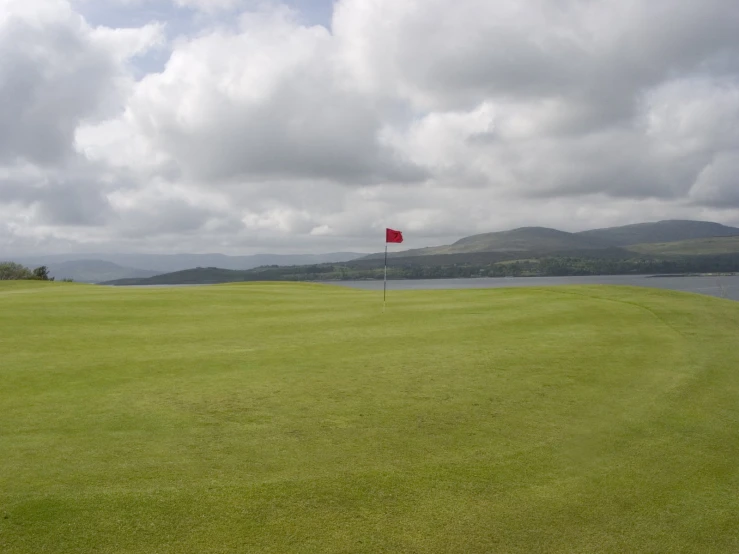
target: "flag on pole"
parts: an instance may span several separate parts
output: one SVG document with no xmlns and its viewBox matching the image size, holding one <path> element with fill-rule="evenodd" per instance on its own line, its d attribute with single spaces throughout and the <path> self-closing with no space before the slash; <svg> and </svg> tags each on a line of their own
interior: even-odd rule
<svg viewBox="0 0 739 554">
<path fill-rule="evenodd" d="M 385 310 L 386 299 L 387 283 L 387 258 L 388 250 L 387 243 L 403 243 L 403 237 L 402 232 L 388 228 L 386 228 L 386 236 L 385 257 L 384 272 L 383 295 L 383 313 Z"/>
<path fill-rule="evenodd" d="M 403 243 L 403 236 L 401 231 L 394 230 L 386 227 L 386 243 Z"/>
</svg>

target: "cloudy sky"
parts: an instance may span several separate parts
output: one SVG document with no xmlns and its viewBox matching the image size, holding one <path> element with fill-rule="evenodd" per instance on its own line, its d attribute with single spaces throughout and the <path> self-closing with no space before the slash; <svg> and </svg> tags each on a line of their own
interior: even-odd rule
<svg viewBox="0 0 739 554">
<path fill-rule="evenodd" d="M 408 247 L 442 244 L 472 233 L 535 225 L 573 230 L 671 218 L 705 219 L 739 226 L 739 2 L 733 0 L 288 0 L 0 0 L 0 254 L 71 252 L 221 252 L 231 254 L 381 250 L 385 225 L 404 230 Z"/>
</svg>

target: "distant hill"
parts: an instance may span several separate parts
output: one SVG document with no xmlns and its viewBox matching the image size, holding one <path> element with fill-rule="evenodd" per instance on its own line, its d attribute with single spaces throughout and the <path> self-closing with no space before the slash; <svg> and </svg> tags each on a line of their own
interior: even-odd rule
<svg viewBox="0 0 739 554">
<path fill-rule="evenodd" d="M 87 254 L 63 254 L 22 257 L 10 256 L 8 258 L 28 266 L 36 266 L 43 265 L 52 266 L 67 262 L 88 261 L 94 260 L 106 262 L 129 268 L 138 268 L 143 271 L 151 271 L 155 274 L 178 271 L 200 267 L 217 267 L 226 269 L 243 270 L 269 265 L 289 266 L 294 265 L 343 262 L 363 256 L 364 254 L 349 252 L 337 252 L 324 254 L 296 254 L 292 255 L 262 254 L 243 256 L 231 256 L 220 254 L 114 254 L 107 253 Z"/>
<path fill-rule="evenodd" d="M 455 253 L 489 251 L 487 252 L 522 251 L 536 251 L 540 252 L 570 250 L 584 250 L 602 248 L 610 245 L 599 240 L 583 237 L 579 235 L 550 228 L 538 227 L 522 227 L 514 230 L 473 235 L 459 240 L 448 248 Z"/>
<path fill-rule="evenodd" d="M 463 238 L 452 244 L 390 253 L 392 276 L 407 278 L 519 275 L 569 275 L 635 273 L 734 272 L 739 266 L 739 228 L 701 221 L 669 220 L 573 233 L 543 227 L 524 227 L 506 231 L 478 234 Z M 154 256 L 150 255 L 109 255 L 132 263 L 120 264 L 128 267 L 108 268 L 110 277 L 103 279 L 100 275 L 107 269 L 100 266 L 94 280 L 106 284 L 183 284 L 265 280 L 316 280 L 382 278 L 384 261 L 382 253 L 364 256 L 354 253 L 336 253 L 320 255 L 298 255 L 294 256 L 264 255 L 233 257 L 219 254 Z M 149 270 L 149 275 L 134 274 L 130 272 Z M 53 263 L 41 261 L 35 265 L 44 263 L 54 268 Z M 177 270 L 160 269 L 169 266 Z M 130 274 L 121 276 L 123 269 Z M 146 268 L 133 271 L 132 267 Z"/>
<path fill-rule="evenodd" d="M 659 222 L 635 224 L 617 227 L 606 228 L 584 231 L 577 233 L 578 236 L 598 241 L 606 242 L 616 246 L 625 246 L 646 243 L 664 243 L 696 239 L 701 239 L 714 237 L 739 236 L 739 228 L 727 226 L 712 222 L 685 220 L 664 220 Z"/>
<path fill-rule="evenodd" d="M 544 227 L 521 227 L 513 230 L 480 234 L 463 238 L 450 245 L 407 250 L 388 254 L 393 258 L 417 256 L 428 256 L 475 253 L 482 252 L 505 252 L 512 253 L 535 252 L 540 253 L 573 250 L 586 250 L 606 248 L 613 244 L 593 238 L 584 237 L 577 234 Z M 376 259 L 384 256 L 383 252 L 364 257 L 368 259 Z"/>
<path fill-rule="evenodd" d="M 392 252 L 387 255 L 391 258 L 407 258 L 417 256 L 431 256 L 486 252 L 533 253 L 540 255 L 551 252 L 594 250 L 648 243 L 660 243 L 717 237 L 739 236 L 739 229 L 712 222 L 681 220 L 667 220 L 657 222 L 591 230 L 573 233 L 542 227 L 524 227 L 506 231 L 479 234 L 465 237 L 450 245 L 438 246 Z M 358 259 L 358 260 L 383 258 L 385 253 L 375 253 Z"/>
<path fill-rule="evenodd" d="M 249 279 L 250 273 L 255 270 L 233 270 L 213 267 L 205 268 L 198 267 L 191 269 L 157 275 L 152 277 L 144 278 L 125 278 L 110 280 L 100 284 L 106 285 L 127 286 L 135 285 L 139 286 L 144 285 L 170 285 L 174 284 L 178 285 L 195 284 L 211 284 L 257 280 L 254 278 Z"/>
<path fill-rule="evenodd" d="M 649 255 L 672 256 L 702 255 L 739 253 L 739 236 L 728 236 L 726 237 L 717 237 L 662 243 L 652 243 L 631 245 L 627 247 L 628 250 L 642 254 Z"/>
<path fill-rule="evenodd" d="M 704 255 L 660 256 L 645 255 L 618 248 L 611 248 L 538 254 L 526 254 L 525 258 L 517 254 L 496 252 L 426 256 L 416 256 L 394 259 L 388 268 L 388 279 L 421 279 L 473 277 L 565 276 L 570 275 L 668 274 L 735 273 L 739 270 L 739 253 Z M 265 267 L 248 270 L 229 270 L 217 268 L 198 268 L 159 275 L 144 279 L 125 279 L 102 283 L 106 285 L 171 285 L 208 284 L 249 281 L 330 281 L 382 279 L 384 274 L 383 260 L 365 259 L 344 263 L 301 266 Z"/>
<path fill-rule="evenodd" d="M 56 280 L 69 279 L 80 282 L 95 283 L 116 279 L 129 278 L 146 278 L 154 276 L 158 272 L 121 266 L 115 263 L 99 260 L 77 260 L 68 262 L 54 263 L 49 264 L 49 272 Z"/>
<path fill-rule="evenodd" d="M 638 256 L 635 252 L 617 247 L 606 247 L 604 248 L 586 248 L 582 249 L 522 251 L 521 250 L 435 254 L 429 255 L 415 254 L 416 250 L 406 251 L 415 253 L 407 256 L 405 251 L 398 253 L 392 258 L 391 267 L 405 266 L 429 267 L 450 265 L 498 263 L 502 262 L 525 259 L 535 259 L 545 257 L 588 257 L 602 259 L 617 259 Z M 350 261 L 343 264 L 347 267 L 359 269 L 382 268 L 384 264 L 383 257 L 371 256 Z"/>
</svg>

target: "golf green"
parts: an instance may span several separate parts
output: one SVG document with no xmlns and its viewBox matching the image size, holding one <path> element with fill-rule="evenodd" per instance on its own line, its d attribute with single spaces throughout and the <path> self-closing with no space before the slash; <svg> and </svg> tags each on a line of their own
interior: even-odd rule
<svg viewBox="0 0 739 554">
<path fill-rule="evenodd" d="M 0 282 L 0 553 L 413 552 L 739 552 L 739 303 L 684 293 L 625 287 L 586 287 L 390 292 L 384 314 L 381 294 L 322 285 L 263 283 L 174 288 L 116 288 L 64 283 Z"/>
</svg>

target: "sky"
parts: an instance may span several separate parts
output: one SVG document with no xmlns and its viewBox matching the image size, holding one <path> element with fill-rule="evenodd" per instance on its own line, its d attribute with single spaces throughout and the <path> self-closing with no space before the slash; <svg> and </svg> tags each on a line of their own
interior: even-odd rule
<svg viewBox="0 0 739 554">
<path fill-rule="evenodd" d="M 545 226 L 570 231 L 665 219 L 701 219 L 739 226 L 739 2 L 731 0 L 315 0 L 0 0 L 0 256 L 74 252 L 218 252 L 229 254 L 376 251 L 383 249 L 385 226 L 403 230 L 407 248 L 444 244 L 470 234 L 528 226 Z"/>
</svg>

